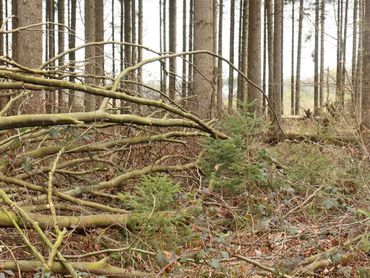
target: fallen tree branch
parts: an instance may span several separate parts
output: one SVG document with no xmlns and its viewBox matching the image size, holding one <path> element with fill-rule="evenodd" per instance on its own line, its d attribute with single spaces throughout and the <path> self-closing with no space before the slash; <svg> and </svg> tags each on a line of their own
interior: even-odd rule
<svg viewBox="0 0 370 278">
<path fill-rule="evenodd" d="M 130 271 L 126 269 L 121 268 L 110 265 L 107 261 L 107 259 L 104 259 L 97 262 L 71 262 L 70 265 L 76 270 L 80 272 L 85 272 L 97 275 L 103 275 L 111 277 L 146 277 L 151 276 L 146 273 L 141 272 L 137 271 Z M 17 260 L 17 262 L 11 261 L 0 261 L 0 271 L 5 270 L 10 270 L 17 271 L 18 267 L 23 272 L 30 273 L 34 272 L 38 272 L 42 266 L 41 262 L 35 261 Z M 50 269 L 51 273 L 67 274 L 69 273 L 65 267 L 61 263 L 57 262 L 53 262 Z"/>
</svg>

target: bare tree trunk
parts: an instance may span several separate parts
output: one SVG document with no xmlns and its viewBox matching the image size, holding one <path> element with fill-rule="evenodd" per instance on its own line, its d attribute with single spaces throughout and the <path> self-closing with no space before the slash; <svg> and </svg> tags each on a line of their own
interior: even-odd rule
<svg viewBox="0 0 370 278">
<path fill-rule="evenodd" d="M 170 1 L 169 2 L 169 51 L 173 53 L 177 52 L 176 51 L 177 30 L 177 18 L 176 13 L 177 9 L 176 0 L 172 0 Z M 176 93 L 176 58 L 173 58 L 169 60 L 169 97 L 173 100 L 175 99 Z"/>
<path fill-rule="evenodd" d="M 65 37 L 64 33 L 65 29 L 64 29 L 63 25 L 65 25 L 65 1 L 63 0 L 58 0 L 58 23 L 61 25 L 58 25 L 58 53 L 60 53 L 64 52 Z M 65 112 L 66 110 L 65 103 L 64 98 L 65 100 L 65 96 L 61 89 L 60 91 L 59 89 L 58 96 L 58 111 L 61 112 Z M 58 66 L 61 67 L 64 65 L 64 57 L 61 57 L 58 61 Z"/>
<path fill-rule="evenodd" d="M 165 0 L 163 0 L 163 5 L 162 10 L 163 10 L 162 14 L 163 20 L 163 29 L 162 27 L 163 35 L 162 33 L 163 39 L 163 52 L 167 52 L 167 1 Z M 162 76 L 163 80 L 162 81 L 162 89 L 161 89 L 163 93 L 167 93 L 167 60 L 164 60 L 160 63 L 162 63 L 162 72 L 163 70 Z"/>
<path fill-rule="evenodd" d="M 0 34 L 0 56 L 3 56 L 4 54 L 4 34 Z M 4 9 L 3 5 L 3 1 L 1 0 L 0 3 L 0 22 L 2 26 L 3 24 L 3 11 L 4 13 L 3 9 Z"/>
<path fill-rule="evenodd" d="M 361 111 L 362 101 L 362 80 L 363 58 L 363 45 L 364 23 L 364 4 L 362 0 L 358 0 L 359 18 L 359 35 L 358 44 L 357 63 L 356 80 L 357 78 L 355 90 L 356 99 L 355 107 L 356 105 L 356 115 L 359 120 L 361 120 L 361 115 L 362 115 Z"/>
<path fill-rule="evenodd" d="M 112 37 L 112 41 L 115 41 L 115 19 L 114 21 L 115 15 L 114 13 L 115 9 L 115 2 L 116 1 L 112 0 L 111 11 L 111 27 Z M 112 72 L 114 78 L 116 70 L 115 65 L 115 44 L 112 44 Z M 114 101 L 115 103 L 115 100 Z"/>
<path fill-rule="evenodd" d="M 343 34 L 342 59 L 341 81 L 342 90 L 341 99 L 341 106 L 344 106 L 345 97 L 346 83 L 346 59 L 347 39 L 347 30 L 348 16 L 348 12 L 349 0 L 345 0 L 344 20 L 343 29 Z"/>
<path fill-rule="evenodd" d="M 264 93 L 266 93 L 267 87 L 267 82 L 266 78 L 267 74 L 266 68 L 267 70 L 267 28 L 267 1 L 265 1 L 264 4 L 264 12 L 263 31 L 263 77 L 262 88 Z M 263 96 L 263 100 L 262 104 L 263 108 L 262 114 L 265 115 L 266 109 L 266 100 Z"/>
<path fill-rule="evenodd" d="M 229 55 L 229 60 L 231 64 L 234 64 L 234 50 L 235 24 L 235 0 L 230 0 L 230 8 L 231 12 L 230 19 L 230 34 Z M 228 82 L 229 84 L 228 105 L 228 112 L 231 113 L 233 108 L 233 103 L 234 83 L 234 70 L 230 65 L 229 70 L 229 78 Z"/>
<path fill-rule="evenodd" d="M 362 44 L 363 50 L 363 57 L 362 55 L 363 63 L 362 88 L 362 123 L 364 128 L 370 129 L 370 1 L 364 1 L 364 9 L 363 32 L 363 40 Z"/>
<path fill-rule="evenodd" d="M 213 69 L 213 57 L 205 54 L 201 54 L 199 55 L 195 55 L 194 60 L 194 66 L 198 69 L 194 73 L 194 77 L 193 86 L 196 97 L 195 110 L 198 115 L 202 118 L 212 118 L 212 109 L 211 105 L 212 101 L 212 86 L 210 83 L 212 80 L 214 70 Z M 194 1 L 194 21 L 195 25 L 194 32 L 194 50 L 207 50 L 212 51 L 213 47 L 213 1 Z"/>
<path fill-rule="evenodd" d="M 217 70 L 218 68 L 217 89 L 217 113 L 219 117 L 221 116 L 223 103 L 223 98 L 222 94 L 223 88 L 223 81 L 222 68 L 223 70 L 222 60 L 218 59 L 218 63 Z M 222 56 L 223 52 L 223 9 L 224 9 L 223 5 L 223 0 L 219 0 L 219 4 L 218 23 L 218 55 Z"/>
<path fill-rule="evenodd" d="M 85 42 L 95 42 L 95 31 L 96 27 L 95 18 L 95 1 L 85 0 Z M 95 78 L 89 77 L 95 74 L 94 66 L 95 60 L 95 46 L 85 47 L 85 74 L 91 75 L 85 78 L 85 83 L 90 84 L 95 84 Z M 85 111 L 89 112 L 95 110 L 95 95 L 89 94 L 85 94 L 84 101 Z"/>
<path fill-rule="evenodd" d="M 244 38 L 244 22 L 248 20 L 248 16 L 243 9 L 245 0 L 240 0 L 239 3 L 239 14 L 238 39 L 238 45 L 237 56 L 236 54 L 238 61 L 238 70 L 242 71 L 242 72 L 246 73 L 247 69 L 243 70 L 243 64 L 244 62 L 248 63 L 246 61 L 248 57 L 243 56 L 243 55 L 242 51 L 244 39 L 247 44 L 247 40 L 248 40 L 246 36 Z M 237 77 L 236 100 L 236 107 L 239 111 L 243 107 L 244 99 L 244 94 L 242 82 L 244 82 L 240 73 L 237 73 Z M 247 30 L 246 35 L 249 34 Z"/>
<path fill-rule="evenodd" d="M 342 36 L 342 27 L 343 4 L 343 0 L 338 0 L 337 15 L 337 62 L 336 83 L 336 101 L 340 104 L 344 101 L 344 97 L 342 83 L 341 84 L 342 78 L 342 72 L 343 66 L 342 61 L 343 63 L 342 56 L 343 45 Z"/>
<path fill-rule="evenodd" d="M 30 28 L 28 30 L 24 30 L 14 33 L 13 32 L 12 51 L 13 59 L 18 63 L 24 66 L 32 68 L 36 68 L 40 66 L 42 62 L 42 30 Z M 12 29 L 20 27 L 42 22 L 42 0 L 36 0 L 24 1 L 22 0 L 12 0 L 12 12 L 15 16 L 13 19 Z M 34 113 L 43 112 L 43 96 L 39 92 L 31 95 L 23 104 L 20 108 L 27 113 Z"/>
<path fill-rule="evenodd" d="M 55 23 L 55 1 L 51 0 L 48 7 L 49 8 L 46 12 L 46 13 L 48 17 L 48 21 L 51 22 L 51 23 L 47 24 L 48 32 L 47 31 L 48 41 L 48 58 L 46 59 L 52 59 L 55 55 L 55 26 L 53 23 Z M 58 93 L 53 91 L 49 91 L 47 92 L 46 93 L 46 113 L 54 113 L 56 109 L 56 98 L 55 94 Z M 49 67 L 53 69 L 55 67 L 55 63 L 51 63 Z"/>
<path fill-rule="evenodd" d="M 189 15 L 189 39 L 188 37 L 189 42 L 188 51 L 192 51 L 194 48 L 194 0 L 190 0 Z M 193 60 L 194 62 L 193 56 L 189 56 L 188 75 L 188 85 L 189 83 L 188 90 L 188 97 L 194 95 L 193 88 Z"/>
<path fill-rule="evenodd" d="M 319 0 L 315 0 L 315 38 L 314 59 L 314 113 L 316 116 L 319 112 L 319 6 Z"/>
<path fill-rule="evenodd" d="M 282 95 L 281 90 L 282 88 L 280 83 L 282 79 L 282 70 L 281 72 L 282 64 L 282 58 L 281 54 L 282 50 L 282 33 L 283 33 L 281 21 L 283 20 L 283 2 L 278 0 L 279 1 L 275 1 L 274 8 L 274 50 L 274 66 L 273 64 L 274 71 L 274 75 L 273 77 L 274 85 L 272 103 L 273 108 L 275 111 L 275 129 L 274 127 L 275 132 L 278 132 L 278 127 L 281 123 L 281 101 L 282 101 L 281 97 Z"/>
<path fill-rule="evenodd" d="M 186 52 L 187 48 L 187 27 L 186 29 L 187 23 L 187 0 L 183 0 L 183 12 L 182 17 L 183 15 L 182 30 L 182 51 L 185 52 Z M 186 83 L 187 78 L 186 73 L 187 73 L 187 69 L 186 64 L 187 66 L 185 59 L 183 59 L 182 62 L 182 73 L 181 92 L 181 96 L 184 100 L 186 98 L 187 94 L 187 81 Z"/>
<path fill-rule="evenodd" d="M 324 83 L 325 59 L 324 61 L 325 55 L 324 57 L 325 52 L 325 48 L 324 44 L 325 42 L 324 38 L 325 34 L 325 0 L 321 0 L 321 20 L 320 27 L 321 25 L 320 44 L 320 85 L 319 98 L 320 102 L 319 104 L 321 109 L 323 106 L 324 87 Z"/>
<path fill-rule="evenodd" d="M 217 42 L 218 34 L 218 0 L 213 0 L 213 48 L 212 52 L 217 54 L 218 40 Z M 217 104 L 217 90 L 218 92 L 217 85 L 218 84 L 217 77 L 218 79 L 217 58 L 213 56 L 213 78 L 212 82 L 213 86 L 212 95 L 212 109 L 215 109 L 215 111 L 218 111 L 216 106 Z"/>
<path fill-rule="evenodd" d="M 268 93 L 269 99 L 273 98 L 273 78 L 274 74 L 273 70 L 274 56 L 273 51 L 274 53 L 274 42 L 273 31 L 274 27 L 273 16 L 273 0 L 266 0 L 267 25 L 267 36 L 268 58 Z M 274 116 L 271 110 L 269 110 L 270 116 L 270 117 L 274 117 Z"/>
<path fill-rule="evenodd" d="M 351 98 L 352 104 L 355 105 L 355 100 L 356 96 L 355 95 L 356 80 L 357 52 L 357 24 L 358 24 L 357 20 L 358 4 L 358 0 L 354 0 L 353 5 L 353 25 L 352 46 L 352 63 L 351 84 L 352 82 Z"/>
<path fill-rule="evenodd" d="M 131 41 L 133 44 L 137 44 L 137 38 L 136 10 L 136 0 L 131 0 L 131 33 L 132 31 L 131 37 Z M 135 47 L 131 47 L 131 60 L 132 58 L 131 64 L 133 65 L 137 63 L 137 48 Z M 137 79 L 137 75 L 136 71 L 135 71 L 131 73 L 131 80 L 136 81 Z M 130 88 L 135 92 L 137 92 L 137 88 L 138 86 L 134 84 L 131 84 Z"/>
<path fill-rule="evenodd" d="M 298 37 L 297 54 L 297 62 L 296 83 L 296 87 L 295 94 L 296 92 L 295 99 L 295 114 L 299 116 L 300 110 L 300 86 L 301 66 L 301 61 L 302 41 L 302 30 L 303 26 L 304 6 L 304 1 L 300 0 L 299 15 Z"/>
<path fill-rule="evenodd" d="M 249 3 L 249 14 L 248 29 L 249 27 L 248 36 L 248 66 L 247 73 L 250 80 L 258 86 L 261 86 L 261 11 L 261 1 L 254 1 Z M 248 88 L 248 112 L 260 114 L 261 110 L 261 93 L 255 86 L 249 85 Z M 275 27 L 277 22 L 275 20 Z"/>
<path fill-rule="evenodd" d="M 100 42 L 100 41 L 104 41 L 104 5 L 103 0 L 95 0 L 95 41 Z M 95 75 L 98 76 L 104 76 L 104 45 L 100 45 L 95 47 Z M 103 99 L 102 97 L 97 97 L 95 106 L 98 108 Z M 104 85 L 104 78 L 100 78 L 96 80 L 96 83 L 100 86 Z"/>
<path fill-rule="evenodd" d="M 139 45 L 143 45 L 143 0 L 138 0 L 138 43 Z M 143 82 L 143 71 L 141 67 L 138 71 L 138 80 L 140 83 Z M 144 49 L 140 48 L 138 50 L 138 62 L 142 61 L 143 59 L 143 50 Z M 138 89 L 140 95 L 142 95 L 142 88 L 140 85 Z"/>
<path fill-rule="evenodd" d="M 76 28 L 76 14 L 77 10 L 76 1 L 70 0 L 70 13 L 69 34 L 68 46 L 70 50 L 76 46 L 76 34 L 75 36 Z M 82 107 L 79 106 L 77 101 L 75 92 L 72 90 L 70 90 L 69 93 L 68 105 L 70 110 L 75 111 L 82 110 Z M 74 82 L 75 78 L 74 77 L 75 67 L 74 69 L 76 57 L 75 56 L 75 52 L 70 52 L 69 54 L 69 58 L 70 68 L 69 68 L 71 75 L 69 79 L 70 82 Z"/>
<path fill-rule="evenodd" d="M 295 54 L 295 0 L 293 0 L 292 3 L 292 32 L 291 53 L 291 115 L 294 115 L 295 113 L 295 90 L 294 92 L 295 86 L 294 68 L 295 62 L 294 64 Z M 326 0 L 322 0 L 324 1 Z"/>
</svg>

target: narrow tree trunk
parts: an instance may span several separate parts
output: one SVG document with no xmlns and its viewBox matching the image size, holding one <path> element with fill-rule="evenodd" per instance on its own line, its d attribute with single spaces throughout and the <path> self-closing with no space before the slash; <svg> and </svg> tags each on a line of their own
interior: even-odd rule
<svg viewBox="0 0 370 278">
<path fill-rule="evenodd" d="M 112 0 L 111 11 L 111 27 L 112 37 L 112 41 L 115 41 L 115 12 L 114 14 L 115 8 L 115 2 L 116 1 Z M 112 44 L 112 72 L 114 78 L 116 70 L 115 65 L 115 44 Z"/>
<path fill-rule="evenodd" d="M 341 97 L 341 101 L 340 103 L 343 108 L 344 105 L 345 98 L 346 82 L 346 72 L 347 74 L 346 67 L 346 60 L 347 40 L 347 34 L 348 12 L 349 0 L 345 0 L 344 18 L 343 29 L 343 40 L 342 61 L 341 80 L 342 92 Z"/>
<path fill-rule="evenodd" d="M 264 11 L 263 30 L 263 77 L 262 88 L 264 93 L 266 93 L 267 89 L 267 79 L 266 81 L 267 73 L 267 27 L 267 1 L 265 1 L 264 4 Z M 264 96 L 263 99 L 263 103 L 262 101 L 263 109 L 262 114 L 265 115 L 266 111 L 266 100 Z"/>
<path fill-rule="evenodd" d="M 173 53 L 177 52 L 176 51 L 177 30 L 177 18 L 176 13 L 177 9 L 176 0 L 172 0 L 170 1 L 169 2 L 169 51 Z M 173 100 L 175 99 L 176 93 L 176 58 L 169 59 L 169 97 Z"/>
<path fill-rule="evenodd" d="M 143 0 L 138 0 L 138 43 L 139 45 L 143 45 Z M 138 80 L 141 84 L 143 81 L 143 71 L 141 67 L 138 71 Z M 143 59 L 143 50 L 144 49 L 140 48 L 138 50 L 138 62 L 142 61 Z M 141 97 L 142 93 L 142 86 L 139 86 L 138 90 Z"/>
<path fill-rule="evenodd" d="M 248 67 L 247 71 L 248 77 L 253 83 L 260 87 L 261 85 L 261 11 L 261 1 L 254 1 L 249 3 L 248 38 Z M 261 110 L 261 92 L 253 85 L 249 84 L 248 89 L 248 111 L 252 113 L 260 114 Z M 275 27 L 277 22 L 275 20 Z"/>
<path fill-rule="evenodd" d="M 341 80 L 342 82 L 342 68 L 343 70 L 342 59 L 343 42 L 342 39 L 342 24 L 343 4 L 343 0 L 338 0 L 337 13 L 337 62 L 336 83 L 336 101 L 340 104 L 342 103 L 342 99 L 344 103 L 344 98 L 342 85 Z"/>
<path fill-rule="evenodd" d="M 189 42 L 188 51 L 192 51 L 194 48 L 194 0 L 190 0 L 189 15 L 189 36 L 188 40 Z M 189 83 L 188 90 L 188 96 L 190 96 L 194 95 L 193 88 L 193 60 L 194 62 L 193 56 L 189 56 L 188 75 L 188 85 Z"/>
<path fill-rule="evenodd" d="M 355 105 L 355 100 L 356 96 L 355 95 L 356 79 L 356 75 L 357 55 L 357 24 L 358 24 L 357 20 L 358 4 L 358 0 L 354 0 L 353 5 L 353 26 L 352 45 L 352 65 L 351 80 L 352 85 L 351 96 L 352 104 Z"/>
<path fill-rule="evenodd" d="M 75 48 L 76 44 L 76 16 L 77 10 L 76 1 L 70 0 L 70 13 L 69 34 L 68 45 L 69 49 Z M 69 92 L 68 106 L 71 111 L 75 111 L 82 110 L 82 109 L 83 108 L 78 105 L 79 101 L 77 101 L 75 91 L 71 90 Z M 70 75 L 69 80 L 70 82 L 74 82 L 75 62 L 76 58 L 75 56 L 75 52 L 70 52 L 69 55 L 69 60 L 70 68 L 69 66 Z"/>
<path fill-rule="evenodd" d="M 218 63 L 217 70 L 218 68 L 217 89 L 217 112 L 219 117 L 221 116 L 223 103 L 223 98 L 222 94 L 223 88 L 223 78 L 222 71 L 223 67 L 221 59 L 218 59 Z M 218 23 L 218 55 L 222 56 L 223 52 L 223 11 L 224 7 L 223 0 L 219 0 L 219 4 Z"/>
<path fill-rule="evenodd" d="M 95 41 L 100 42 L 100 41 L 104 41 L 104 4 L 103 0 L 95 0 Z M 105 69 L 104 62 L 104 45 L 100 45 L 95 47 L 95 75 L 98 76 L 104 76 L 104 67 Z M 97 97 L 95 105 L 98 109 L 103 99 L 102 97 Z M 96 80 L 96 83 L 100 86 L 104 85 L 104 78 L 100 78 Z"/>
<path fill-rule="evenodd" d="M 48 7 L 49 8 L 47 11 L 49 24 L 48 25 L 48 57 L 47 59 L 52 59 L 55 55 L 55 25 L 52 23 L 55 23 L 55 1 L 51 0 Z M 48 91 L 47 93 L 46 91 L 46 113 L 51 113 L 55 112 L 56 108 L 56 96 L 57 92 L 52 91 Z M 51 70 L 55 68 L 55 63 L 51 63 L 50 66 Z"/>
<path fill-rule="evenodd" d="M 364 128 L 370 129 L 370 1 L 364 1 L 364 17 L 362 30 L 363 34 L 363 38 L 362 45 L 363 49 L 362 60 L 363 58 L 362 67 L 363 72 L 362 77 L 362 123 Z"/>
<path fill-rule="evenodd" d="M 294 64 L 295 56 L 295 0 L 293 0 L 292 3 L 292 30 L 291 53 L 291 115 L 294 115 L 295 113 L 295 90 L 294 92 L 295 86 L 294 68 L 295 62 Z M 324 1 L 326 0 L 322 0 Z"/>
<path fill-rule="evenodd" d="M 186 53 L 187 47 L 187 0 L 183 0 L 183 8 L 182 21 L 183 19 L 182 26 L 182 51 Z M 186 61 L 184 58 L 182 61 L 182 69 L 181 96 L 184 100 L 185 99 L 187 95 L 187 81 L 186 83 L 187 78 L 186 74 L 187 72 Z"/>
<path fill-rule="evenodd" d="M 356 101 L 356 115 L 359 121 L 361 120 L 362 91 L 362 80 L 363 72 L 362 74 L 363 64 L 363 47 L 364 15 L 364 2 L 361 0 L 358 1 L 359 17 L 359 37 L 358 41 L 357 66 L 356 78 L 357 80 L 355 89 Z"/>
<path fill-rule="evenodd" d="M 96 27 L 95 18 L 95 1 L 85 0 L 85 42 L 95 42 L 95 31 Z M 95 46 L 85 47 L 85 74 L 92 76 L 95 74 L 94 64 L 95 60 Z M 95 110 L 95 95 L 85 93 L 84 100 L 85 111 L 89 112 Z M 90 84 L 95 84 L 95 78 L 89 76 L 85 78 L 85 83 Z"/>
<path fill-rule="evenodd" d="M 213 48 L 212 52 L 217 54 L 218 40 L 217 42 L 218 34 L 218 0 L 213 0 Z M 213 56 L 213 77 L 212 82 L 213 86 L 212 95 L 212 109 L 216 111 L 217 111 L 217 106 L 216 108 L 217 102 L 217 86 L 218 82 L 217 79 L 218 75 L 217 62 L 217 58 Z"/>
<path fill-rule="evenodd" d="M 272 103 L 273 108 L 275 111 L 275 117 L 274 121 L 275 125 L 274 131 L 278 133 L 278 127 L 281 123 L 281 103 L 282 99 L 281 98 L 282 94 L 281 90 L 282 88 L 280 83 L 282 79 L 282 70 L 281 72 L 282 64 L 282 58 L 281 54 L 282 50 L 282 33 L 283 33 L 281 20 L 283 20 L 283 1 L 275 1 L 274 10 L 274 51 L 273 49 L 274 57 L 274 66 L 273 64 L 274 71 L 274 75 L 273 77 L 274 85 Z"/>
<path fill-rule="evenodd" d="M 273 15 L 273 0 L 266 0 L 267 25 L 267 36 L 268 58 L 268 96 L 270 101 L 273 96 L 273 79 L 274 73 L 273 69 L 274 57 L 273 51 L 274 53 L 274 41 L 273 32 L 274 28 Z M 273 113 L 270 108 L 269 111 L 270 118 L 274 117 Z"/>
<path fill-rule="evenodd" d="M 314 62 L 314 113 L 316 116 L 319 112 L 319 6 L 319 0 L 315 0 L 315 35 Z"/>
<path fill-rule="evenodd" d="M 237 55 L 236 55 L 238 59 L 238 70 L 242 71 L 242 72 L 246 73 L 247 69 L 243 70 L 243 64 L 244 62 L 248 63 L 246 61 L 248 57 L 244 56 L 243 58 L 243 45 L 244 39 L 247 44 L 247 37 L 248 30 L 245 35 L 244 37 L 244 22 L 248 20 L 248 16 L 243 9 L 244 5 L 243 5 L 245 1 L 244 0 L 240 0 L 239 3 L 239 14 L 238 39 L 238 46 Z M 240 73 L 238 73 L 237 76 L 236 100 L 236 106 L 239 111 L 243 107 L 244 99 L 245 94 L 244 94 L 242 82 L 243 81 L 242 77 Z"/>
<path fill-rule="evenodd" d="M 163 29 L 162 27 L 163 35 L 162 33 L 163 39 L 163 52 L 167 52 L 167 1 L 165 0 L 163 0 L 163 4 L 162 8 L 163 12 L 162 11 L 163 23 Z M 162 81 L 162 92 L 166 94 L 167 92 L 167 60 L 162 60 L 162 72 L 163 70 L 162 76 L 163 80 Z"/>
<path fill-rule="evenodd" d="M 320 85 L 319 98 L 320 102 L 319 104 L 321 109 L 323 107 L 324 85 L 324 80 L 325 62 L 324 57 L 325 59 L 324 53 L 325 55 L 325 44 L 324 46 L 325 40 L 324 41 L 325 31 L 325 0 L 321 0 L 321 12 L 320 35 Z"/>
<path fill-rule="evenodd" d="M 304 6 L 304 1 L 300 0 L 299 15 L 298 37 L 297 54 L 297 62 L 296 83 L 296 87 L 295 94 L 296 92 L 295 103 L 295 114 L 299 116 L 300 110 L 300 86 L 301 66 L 301 61 L 302 41 L 302 30 L 303 26 Z"/>
<path fill-rule="evenodd" d="M 235 0 L 230 0 L 230 33 L 229 54 L 229 60 L 231 64 L 234 64 L 234 50 L 235 24 Z M 228 112 L 231 113 L 233 108 L 233 103 L 234 83 L 234 70 L 230 65 L 229 70 L 229 83 L 228 104 Z"/>
<path fill-rule="evenodd" d="M 65 30 L 63 25 L 65 25 L 65 1 L 63 0 L 58 0 L 58 23 L 61 25 L 58 25 L 58 53 L 60 53 L 64 52 L 65 37 L 64 32 Z M 65 96 L 61 89 L 60 91 L 59 89 L 58 96 L 58 111 L 61 112 L 65 112 L 66 109 L 64 100 Z M 64 57 L 61 57 L 58 61 L 58 66 L 61 67 L 64 65 Z"/>
<path fill-rule="evenodd" d="M 124 4 L 124 0 L 120 0 L 120 40 L 121 42 L 125 41 L 124 34 L 124 11 L 125 13 Z M 125 66 L 124 65 L 124 46 L 121 46 L 120 49 L 120 71 L 122 72 Z"/>
</svg>

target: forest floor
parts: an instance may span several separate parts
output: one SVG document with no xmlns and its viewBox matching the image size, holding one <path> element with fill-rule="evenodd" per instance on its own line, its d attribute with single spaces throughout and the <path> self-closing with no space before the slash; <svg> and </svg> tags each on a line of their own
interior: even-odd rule
<svg viewBox="0 0 370 278">
<path fill-rule="evenodd" d="M 149 277 L 334 277 L 370 277 L 370 243 L 369 235 L 370 205 L 370 171 L 369 150 L 362 137 L 351 136 L 351 140 L 339 140 L 352 129 L 325 128 L 323 133 L 319 123 L 307 120 L 302 122 L 284 123 L 284 129 L 290 134 L 294 133 L 300 135 L 273 144 L 264 142 L 250 130 L 250 134 L 244 138 L 222 144 L 212 140 L 199 146 L 205 149 L 205 157 L 198 170 L 170 176 L 176 183 L 163 176 L 155 176 L 150 180 L 139 181 L 139 190 L 132 189 L 130 193 L 119 195 L 121 201 L 127 202 L 135 210 L 147 212 L 146 217 L 134 220 L 122 228 L 83 230 L 69 235 L 61 251 L 67 260 L 97 261 L 108 256 L 112 265 L 138 270 L 147 273 Z M 0 259 L 28 259 L 33 256 L 13 229 L 0 229 Z M 28 230 L 27 235 L 36 247 L 43 248 L 34 231 Z M 230 127 L 236 129 L 237 136 L 243 127 L 236 124 Z M 18 277 L 17 272 L 4 272 L 5 276 Z M 172 212 L 163 216 L 155 212 L 159 211 Z M 87 273 L 79 273 L 85 277 L 94 277 Z M 44 277 L 39 273 L 29 277 Z"/>
</svg>

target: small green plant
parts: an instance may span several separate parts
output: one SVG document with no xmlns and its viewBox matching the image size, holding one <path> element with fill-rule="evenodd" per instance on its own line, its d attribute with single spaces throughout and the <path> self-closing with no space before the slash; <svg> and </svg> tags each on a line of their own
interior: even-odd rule
<svg viewBox="0 0 370 278">
<path fill-rule="evenodd" d="M 204 144 L 205 153 L 200 165 L 206 177 L 214 179 L 214 189 L 230 194 L 237 193 L 245 189 L 247 185 L 256 184 L 263 185 L 267 184 L 269 163 L 269 157 L 267 152 L 257 143 L 259 134 L 263 133 L 266 128 L 262 120 L 251 114 L 245 113 L 244 115 L 230 116 L 223 122 L 222 127 L 229 136 L 228 140 L 219 140 L 211 138 L 207 139 Z"/>
<path fill-rule="evenodd" d="M 128 194 L 121 194 L 120 197 L 122 201 L 127 208 L 136 212 L 164 211 L 173 207 L 176 196 L 180 193 L 181 189 L 179 184 L 175 183 L 167 176 L 156 175 L 158 176 L 146 176 L 142 177 L 134 195 Z"/>
<path fill-rule="evenodd" d="M 180 184 L 173 182 L 168 176 L 162 175 L 146 176 L 142 177 L 136 189 L 132 194 L 126 193 L 120 195 L 120 198 L 126 208 L 133 212 L 127 225 L 130 230 L 140 231 L 141 236 L 154 247 L 165 250 L 165 249 L 172 248 L 184 238 L 188 233 L 189 229 L 185 220 L 186 214 L 176 209 L 177 204 L 176 200 L 181 190 Z"/>
</svg>

